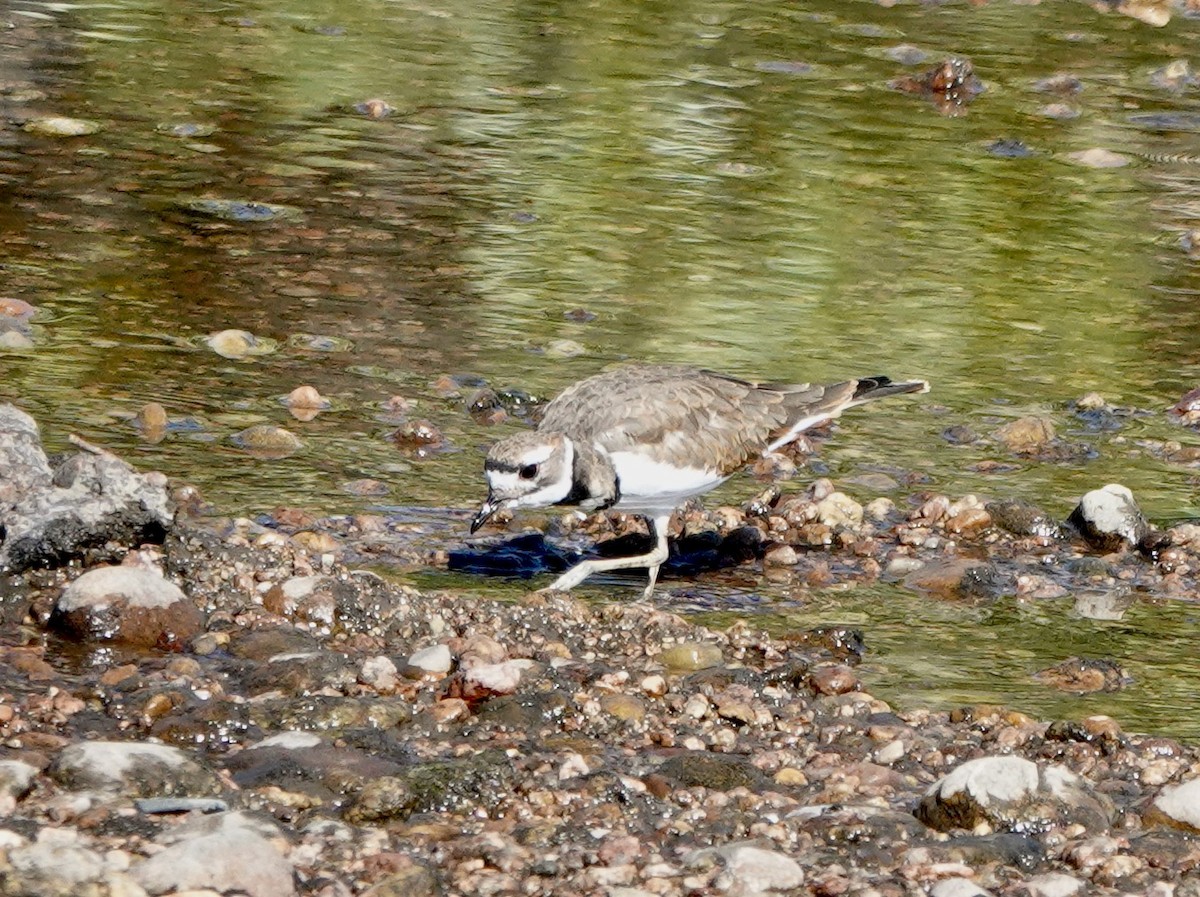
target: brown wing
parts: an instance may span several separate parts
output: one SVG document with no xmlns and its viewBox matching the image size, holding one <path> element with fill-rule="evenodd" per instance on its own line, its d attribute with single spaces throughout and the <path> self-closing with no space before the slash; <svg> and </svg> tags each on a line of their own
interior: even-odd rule
<svg viewBox="0 0 1200 897">
<path fill-rule="evenodd" d="M 633 365 L 600 374 L 569 387 L 548 406 L 539 429 L 560 431 L 577 440 L 589 440 L 610 452 L 637 451 L 659 460 L 685 458 L 689 465 L 729 474 L 760 453 L 795 413 L 789 398 L 797 387 L 761 388 L 742 380 L 689 367 L 662 365 Z"/>
</svg>

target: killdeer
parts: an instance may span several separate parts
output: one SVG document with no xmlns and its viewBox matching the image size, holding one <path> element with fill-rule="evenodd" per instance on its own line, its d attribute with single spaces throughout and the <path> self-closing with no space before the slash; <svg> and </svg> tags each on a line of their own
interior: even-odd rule
<svg viewBox="0 0 1200 897">
<path fill-rule="evenodd" d="M 895 382 L 881 375 L 826 385 L 757 384 L 688 366 L 633 364 L 591 376 L 567 388 L 547 406 L 537 430 L 512 435 L 491 446 L 484 464 L 489 494 L 470 525 L 473 534 L 498 510 L 567 505 L 591 512 L 610 508 L 647 517 L 656 544 L 649 553 L 630 557 L 586 560 L 571 568 L 548 587 L 553 590 L 567 591 L 594 573 L 640 567 L 650 570 L 645 598 L 652 594 L 660 565 L 668 558 L 667 531 L 672 512 L 689 498 L 708 492 L 756 457 L 778 450 L 809 428 L 837 417 L 845 409 L 887 396 L 928 391 L 927 381 Z"/>
</svg>

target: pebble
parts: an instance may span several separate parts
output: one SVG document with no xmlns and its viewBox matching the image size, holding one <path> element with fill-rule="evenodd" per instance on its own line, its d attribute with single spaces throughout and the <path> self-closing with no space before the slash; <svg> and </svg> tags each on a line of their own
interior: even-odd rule
<svg viewBox="0 0 1200 897">
<path fill-rule="evenodd" d="M 444 675 L 449 672 L 452 666 L 453 658 L 449 647 L 444 644 L 437 644 L 420 649 L 408 657 L 406 665 L 407 669 L 416 671 L 420 674 Z"/>
<path fill-rule="evenodd" d="M 811 671 L 809 675 L 810 681 L 815 692 L 824 695 L 838 695 L 858 690 L 862 685 L 854 673 L 848 666 L 838 664 L 819 667 Z"/>
<path fill-rule="evenodd" d="M 1063 873 L 1047 873 L 1040 875 L 1034 876 L 1024 883 L 1024 891 L 1027 897 L 1072 897 L 1083 892 L 1086 887 L 1085 883 L 1076 877 Z"/>
<path fill-rule="evenodd" d="M 700 670 L 720 665 L 723 661 L 723 654 L 719 646 L 706 642 L 684 642 L 665 648 L 658 659 L 670 670 L 677 672 L 688 672 Z"/>
<path fill-rule="evenodd" d="M 641 721 L 645 717 L 646 711 L 645 701 L 635 696 L 619 693 L 615 693 L 600 697 L 600 706 L 610 715 L 618 719 L 631 722 Z"/>
<path fill-rule="evenodd" d="M 718 891 L 739 895 L 753 895 L 799 888 L 805 881 L 804 870 L 796 860 L 780 851 L 765 848 L 754 842 L 736 842 L 716 847 L 694 851 L 684 858 L 684 865 L 690 868 L 709 866 L 716 858 L 723 867 L 714 884 Z"/>
<path fill-rule="evenodd" d="M 233 434 L 231 441 L 254 456 L 266 459 L 279 459 L 293 454 L 303 448 L 303 442 L 297 435 L 286 429 L 272 424 L 257 424 Z"/>
<path fill-rule="evenodd" d="M 97 122 L 60 116 L 47 117 L 31 119 L 22 126 L 24 131 L 38 136 L 58 138 L 66 138 L 92 135 L 100 131 L 101 127 Z"/>
<path fill-rule="evenodd" d="M 1010 451 L 1017 454 L 1035 454 L 1056 438 L 1055 428 L 1050 418 L 1039 416 L 1026 416 L 1010 422 L 997 429 L 993 435 Z"/>
<path fill-rule="evenodd" d="M 1123 167 L 1130 164 L 1131 160 L 1128 156 L 1102 148 L 1093 148 L 1066 154 L 1069 160 L 1081 166 L 1099 169 L 1105 169 Z"/>
</svg>

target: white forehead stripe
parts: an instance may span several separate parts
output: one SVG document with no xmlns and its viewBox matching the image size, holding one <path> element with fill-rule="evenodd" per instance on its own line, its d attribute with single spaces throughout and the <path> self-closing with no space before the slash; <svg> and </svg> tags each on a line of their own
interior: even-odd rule
<svg viewBox="0 0 1200 897">
<path fill-rule="evenodd" d="M 543 463 L 553 455 L 556 447 L 552 444 L 548 443 L 539 446 L 535 446 L 525 453 L 521 458 L 523 464 L 539 464 Z"/>
<path fill-rule="evenodd" d="M 491 469 L 486 471 L 486 476 L 490 489 L 498 493 L 506 494 L 515 491 L 518 478 L 518 474 L 515 472 L 502 470 Z"/>
</svg>

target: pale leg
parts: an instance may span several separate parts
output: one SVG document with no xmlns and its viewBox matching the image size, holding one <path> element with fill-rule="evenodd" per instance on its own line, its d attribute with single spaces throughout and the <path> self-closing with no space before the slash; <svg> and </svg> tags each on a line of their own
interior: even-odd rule
<svg viewBox="0 0 1200 897">
<path fill-rule="evenodd" d="M 621 558 L 610 558 L 586 560 L 567 571 L 547 587 L 548 590 L 566 591 L 581 583 L 592 574 L 617 570 L 644 567 L 649 568 L 649 583 L 644 592 L 644 598 L 649 598 L 652 593 L 660 566 L 669 556 L 667 537 L 670 515 L 654 517 L 650 519 L 650 526 L 656 541 L 654 548 L 647 554 Z"/>
</svg>

